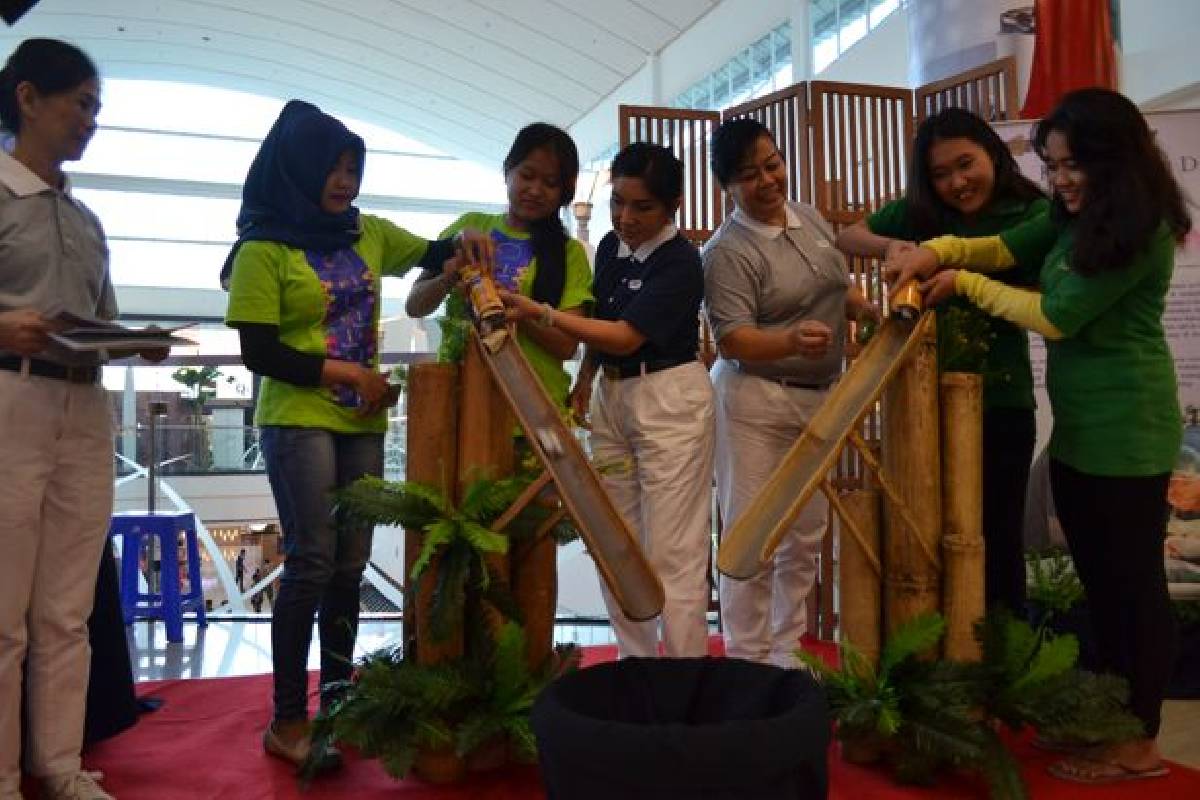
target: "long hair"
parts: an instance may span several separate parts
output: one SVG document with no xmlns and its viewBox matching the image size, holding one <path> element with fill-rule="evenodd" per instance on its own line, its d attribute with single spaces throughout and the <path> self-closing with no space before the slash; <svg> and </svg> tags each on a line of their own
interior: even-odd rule
<svg viewBox="0 0 1200 800">
<path fill-rule="evenodd" d="M 565 207 L 573 200 L 579 169 L 578 151 L 569 134 L 554 125 L 539 122 L 528 125 L 519 131 L 503 163 L 503 171 L 506 176 L 535 150 L 546 149 L 555 156 L 559 166 L 559 184 L 561 188 L 560 207 Z M 536 300 L 557 306 L 561 299 L 565 284 L 567 232 L 558 216 L 553 215 L 544 219 L 531 221 L 529 225 L 533 252 L 538 264 L 532 287 L 532 295 Z"/>
<path fill-rule="evenodd" d="M 1033 138 L 1036 150 L 1045 160 L 1047 136 L 1056 131 L 1066 138 L 1072 158 L 1086 177 L 1080 212 L 1072 216 L 1058 196 L 1053 200 L 1052 212 L 1060 221 L 1073 219 L 1075 232 L 1071 266 L 1078 274 L 1091 275 L 1127 268 L 1141 250 L 1147 247 L 1164 221 L 1178 241 L 1192 228 L 1183 193 L 1172 175 L 1165 156 L 1154 140 L 1154 134 L 1135 105 L 1121 94 L 1102 88 L 1087 88 L 1066 94 L 1052 112 L 1037 124 Z"/>
<path fill-rule="evenodd" d="M 94 63 L 82 50 L 64 41 L 46 38 L 32 38 L 24 41 L 11 53 L 0 73 L 0 124 L 10 132 L 16 134 L 20 131 L 21 117 L 15 90 L 20 83 L 30 82 L 41 95 L 52 95 L 71 91 L 84 82 L 98 77 L 98 71 Z"/>
<path fill-rule="evenodd" d="M 1045 196 L 1038 185 L 1022 174 L 1009 148 L 989 124 L 972 112 L 957 108 L 947 108 L 928 118 L 920 125 L 915 138 L 905 196 L 909 223 L 919 239 L 924 240 L 947 232 L 960 216 L 959 212 L 941 199 L 935 189 L 929 163 L 934 144 L 951 139 L 966 139 L 981 147 L 991 160 L 994 172 L 994 183 L 989 205 L 996 201 L 1030 202 Z"/>
</svg>

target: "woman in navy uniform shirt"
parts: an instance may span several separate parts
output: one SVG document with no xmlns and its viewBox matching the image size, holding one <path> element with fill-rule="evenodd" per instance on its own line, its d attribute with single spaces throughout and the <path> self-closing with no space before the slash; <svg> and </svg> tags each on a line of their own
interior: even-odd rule
<svg viewBox="0 0 1200 800">
<path fill-rule="evenodd" d="M 700 255 L 671 222 L 682 198 L 683 166 L 665 147 L 639 142 L 625 147 L 612 162 L 611 216 L 615 229 L 602 239 L 596 251 L 595 318 L 572 316 L 518 294 L 503 294 L 511 316 L 558 327 L 587 345 L 587 354 L 570 399 L 573 412 L 581 418 L 590 405 L 593 456 L 598 464 L 606 465 L 604 483 L 664 585 L 666 599 L 660 619 L 640 622 L 626 618 L 605 587 L 604 595 L 622 656 L 656 656 L 661 639 L 666 656 L 704 656 L 707 651 L 708 568 L 710 548 L 710 499 L 713 464 L 713 391 L 704 366 L 697 360 L 699 307 L 704 292 Z M 597 370 L 601 373 L 598 392 L 591 394 Z"/>
</svg>

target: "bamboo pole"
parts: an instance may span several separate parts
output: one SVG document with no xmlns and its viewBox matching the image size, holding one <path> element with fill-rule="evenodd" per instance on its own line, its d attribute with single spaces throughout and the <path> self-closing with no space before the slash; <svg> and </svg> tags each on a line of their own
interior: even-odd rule
<svg viewBox="0 0 1200 800">
<path fill-rule="evenodd" d="M 929 561 L 928 553 L 937 553 L 941 536 L 941 483 L 938 404 L 938 377 L 935 322 L 929 319 L 911 358 L 896 374 L 883 396 L 882 471 L 894 485 L 899 503 L 889 496 L 884 505 L 885 625 L 889 633 L 921 613 L 938 611 L 940 604 L 940 570 Z M 915 531 L 904 524 L 904 511 L 900 504 L 907 505 Z"/>
<path fill-rule="evenodd" d="M 411 366 L 408 379 L 407 411 L 410 422 L 407 429 L 406 476 L 408 480 L 434 485 L 452 499 L 455 492 L 457 456 L 457 422 L 458 368 L 453 364 L 422 363 Z M 406 599 L 413 603 L 412 614 L 407 607 L 403 617 L 404 644 L 416 641 L 416 660 L 423 665 L 459 659 L 463 653 L 463 638 L 461 628 L 445 640 L 435 642 L 429 634 L 427 622 L 440 559 L 435 557 L 417 583 L 415 591 L 406 594 Z M 405 586 L 409 584 L 412 568 L 421 550 L 424 534 L 416 529 L 405 531 Z"/>
<path fill-rule="evenodd" d="M 505 397 L 495 383 L 480 351 L 479 337 L 472 336 L 468 341 L 461 370 L 461 388 L 457 434 L 458 459 L 457 468 L 458 491 L 460 499 L 468 486 L 476 480 L 501 478 L 512 474 L 514 458 L 513 436 L 516 422 Z M 489 553 L 484 559 L 492 579 L 506 586 L 510 578 L 509 554 Z M 489 603 L 483 602 L 478 605 L 484 626 L 495 636 L 504 621 L 503 614 Z"/>
<path fill-rule="evenodd" d="M 946 658 L 959 661 L 979 661 L 983 655 L 973 629 L 985 612 L 984 542 L 982 532 L 982 379 L 978 374 L 947 373 L 941 376 L 940 389 L 942 434 L 943 544 L 945 559 L 943 606 L 947 625 L 944 645 Z"/>
<path fill-rule="evenodd" d="M 839 571 L 841 641 L 848 642 L 867 657 L 872 664 L 877 664 L 881 645 L 881 625 L 882 575 L 878 556 L 880 544 L 881 498 L 877 489 L 860 489 L 840 497 L 839 517 L 845 529 L 854 532 L 849 536 L 840 536 Z"/>
</svg>

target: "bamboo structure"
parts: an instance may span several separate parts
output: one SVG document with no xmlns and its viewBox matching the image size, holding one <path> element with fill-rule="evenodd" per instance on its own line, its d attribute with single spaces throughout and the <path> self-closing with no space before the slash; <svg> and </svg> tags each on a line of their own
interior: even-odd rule
<svg viewBox="0 0 1200 800">
<path fill-rule="evenodd" d="M 922 337 L 911 359 L 896 373 L 883 397 L 882 469 L 896 487 L 896 497 L 888 496 L 885 502 L 884 615 L 886 629 L 890 632 L 922 613 L 938 611 L 940 604 L 940 564 L 937 557 L 941 535 L 941 486 L 939 433 L 937 347 L 934 320 L 919 332 Z M 897 523 L 906 510 L 915 527 Z"/>
<path fill-rule="evenodd" d="M 983 655 L 974 634 L 974 628 L 985 612 L 984 575 L 984 542 L 982 534 L 982 379 L 978 374 L 948 373 L 941 376 L 941 403 L 942 447 L 943 545 L 945 563 L 943 613 L 947 623 L 944 647 L 945 658 L 961 661 L 979 661 Z"/>
<path fill-rule="evenodd" d="M 882 575 L 879 561 L 881 510 L 879 491 L 874 489 L 861 489 L 842 496 L 840 501 L 844 509 L 838 511 L 844 527 L 857 533 L 840 538 L 839 584 L 843 589 L 841 596 L 840 624 L 842 641 L 850 643 L 873 664 L 877 664 L 881 647 Z"/>
<path fill-rule="evenodd" d="M 457 399 L 458 367 L 451 364 L 422 363 L 413 365 L 409 372 L 407 410 L 410 419 L 420 420 L 420 425 L 409 425 L 407 431 L 407 479 L 436 486 L 448 497 L 454 497 L 457 474 Z M 443 641 L 434 641 L 420 620 L 427 620 L 438 569 L 436 556 L 417 583 L 416 592 L 409 593 L 415 607 L 410 614 L 406 608 L 403 619 L 405 644 L 416 641 L 417 662 L 428 665 L 454 660 L 463 656 L 463 631 L 459 628 Z M 424 534 L 416 529 L 405 532 L 405 582 L 411 580 L 411 571 L 421 549 Z"/>
<path fill-rule="evenodd" d="M 460 402 L 458 420 L 458 454 L 457 469 L 458 493 L 461 498 L 467 486 L 477 480 L 502 478 L 512 474 L 514 463 L 514 441 L 515 419 L 503 395 L 496 386 L 480 352 L 482 345 L 477 337 L 471 337 L 465 350 L 461 371 Z M 509 553 L 487 553 L 484 558 L 491 580 L 507 586 L 510 579 Z M 485 627 L 495 636 L 505 621 L 503 613 L 485 600 L 479 604 Z"/>
</svg>

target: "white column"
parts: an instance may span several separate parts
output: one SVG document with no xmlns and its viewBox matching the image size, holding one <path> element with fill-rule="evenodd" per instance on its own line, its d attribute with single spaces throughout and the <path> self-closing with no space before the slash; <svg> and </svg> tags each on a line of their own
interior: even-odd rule
<svg viewBox="0 0 1200 800">
<path fill-rule="evenodd" d="M 649 90 L 648 104 L 654 106 L 662 106 L 666 104 L 663 95 L 661 57 L 656 53 L 646 55 L 647 83 Z"/>
<path fill-rule="evenodd" d="M 797 83 L 810 80 L 812 76 L 812 37 L 811 0 L 790 0 L 791 24 L 792 82 Z"/>
</svg>

